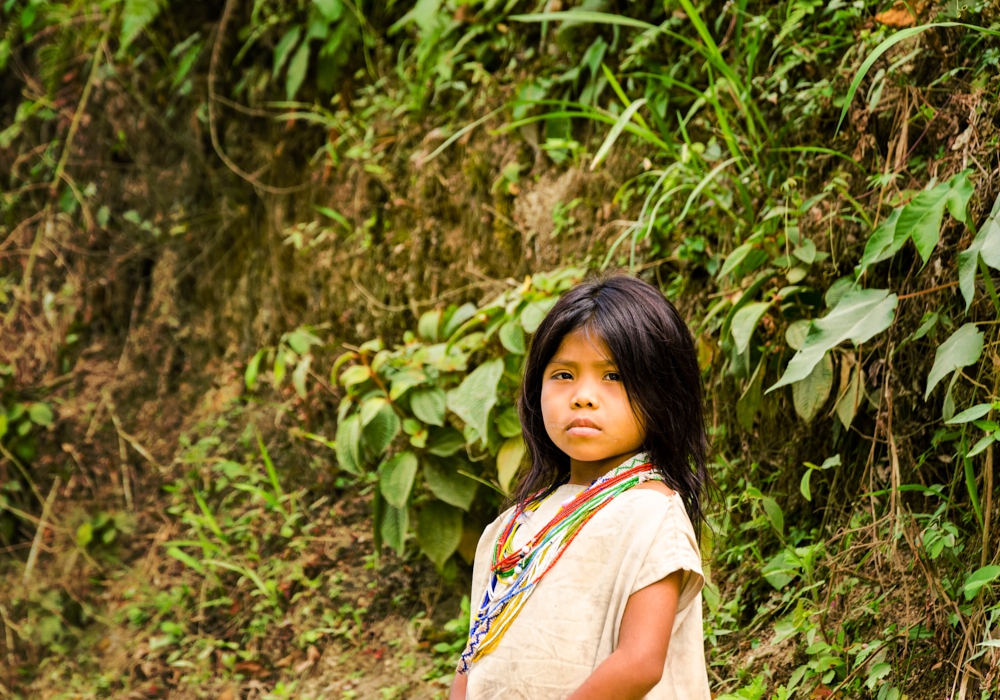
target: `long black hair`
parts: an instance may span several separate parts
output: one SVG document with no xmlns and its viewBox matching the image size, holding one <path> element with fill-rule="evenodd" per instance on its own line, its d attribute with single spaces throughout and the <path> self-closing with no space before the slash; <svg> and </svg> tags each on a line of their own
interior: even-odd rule
<svg viewBox="0 0 1000 700">
<path fill-rule="evenodd" d="M 696 533 L 700 535 L 700 523 L 703 519 L 703 497 L 710 484 L 706 467 L 707 447 L 698 356 L 689 329 L 672 304 L 653 286 L 632 276 L 617 275 L 585 281 L 564 294 L 544 318 L 533 337 L 526 357 L 518 410 L 531 467 L 523 472 L 512 495 L 522 505 L 538 492 L 556 487 L 570 472 L 570 458 L 553 443 L 546 431 L 541 410 L 541 393 L 545 368 L 566 336 L 579 328 L 596 334 L 608 346 L 634 412 L 647 433 L 642 448 L 669 486 L 680 494 Z"/>
</svg>

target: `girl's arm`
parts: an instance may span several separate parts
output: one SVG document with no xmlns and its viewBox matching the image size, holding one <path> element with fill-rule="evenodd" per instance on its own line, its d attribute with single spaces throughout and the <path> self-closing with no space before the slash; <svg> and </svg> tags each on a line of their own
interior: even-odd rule
<svg viewBox="0 0 1000 700">
<path fill-rule="evenodd" d="M 618 647 L 567 700 L 640 700 L 660 681 L 663 673 L 670 636 L 679 600 L 682 572 L 676 571 L 660 581 L 636 592 L 629 597 L 621 623 Z M 464 684 L 461 695 L 456 696 L 453 685 L 451 700 L 465 700 Z"/>
<path fill-rule="evenodd" d="M 467 675 L 456 673 L 454 679 L 449 696 L 449 700 L 465 700 L 466 696 L 466 691 L 468 679 Z"/>
</svg>

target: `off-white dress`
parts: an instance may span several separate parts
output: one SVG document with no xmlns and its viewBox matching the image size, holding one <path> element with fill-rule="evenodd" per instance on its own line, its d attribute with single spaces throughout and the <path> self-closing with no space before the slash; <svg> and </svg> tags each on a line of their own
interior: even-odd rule
<svg viewBox="0 0 1000 700">
<path fill-rule="evenodd" d="M 617 647 L 620 625 L 629 595 L 679 570 L 684 570 L 680 596 L 661 681 L 645 696 L 647 700 L 711 700 L 703 644 L 701 592 L 704 580 L 694 531 L 679 494 L 667 495 L 656 490 L 633 488 L 617 496 L 584 526 L 552 569 L 540 580 L 497 647 L 474 663 L 468 675 L 467 700 L 561 700 L 572 694 Z M 486 528 L 479 542 L 474 564 L 471 606 L 474 617 L 488 584 L 493 547 L 510 509 Z M 575 496 L 586 487 L 566 484 L 557 488 L 533 513 L 528 513 L 514 537 L 513 548 L 518 549 L 555 515 L 563 501 Z"/>
</svg>

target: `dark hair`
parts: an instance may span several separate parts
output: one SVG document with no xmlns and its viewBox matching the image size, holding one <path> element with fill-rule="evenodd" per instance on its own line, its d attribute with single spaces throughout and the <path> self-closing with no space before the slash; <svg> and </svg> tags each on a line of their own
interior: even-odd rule
<svg viewBox="0 0 1000 700">
<path fill-rule="evenodd" d="M 710 484 L 706 468 L 707 444 L 704 421 L 701 380 L 696 351 L 689 329 L 672 304 L 654 286 L 633 277 L 618 275 L 583 282 L 563 295 L 544 318 L 533 337 L 527 354 L 518 408 L 531 468 L 523 472 L 513 493 L 518 503 L 525 504 L 535 493 L 556 487 L 569 473 L 571 459 L 554 444 L 545 430 L 541 406 L 541 392 L 545 368 L 567 335 L 580 328 L 596 333 L 610 349 L 634 413 L 647 431 L 643 449 L 669 486 L 680 494 L 697 535 L 703 518 L 703 493 Z"/>
</svg>

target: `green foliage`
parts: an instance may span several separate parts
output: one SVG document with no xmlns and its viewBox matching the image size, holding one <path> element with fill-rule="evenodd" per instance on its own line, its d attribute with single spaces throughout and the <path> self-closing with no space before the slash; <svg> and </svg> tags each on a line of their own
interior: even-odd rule
<svg viewBox="0 0 1000 700">
<path fill-rule="evenodd" d="M 344 353 L 335 363 L 331 382 L 344 387 L 346 394 L 340 405 L 336 447 L 340 468 L 359 476 L 379 462 L 377 473 L 385 509 L 376 509 L 375 528 L 388 546 L 403 553 L 411 520 L 416 522 L 419 547 L 442 570 L 460 542 L 464 512 L 470 509 L 480 484 L 507 493 L 525 452 L 513 403 L 525 347 L 525 334 L 533 331 L 560 294 L 582 278 L 582 270 L 567 269 L 551 274 L 538 274 L 478 308 L 472 303 L 427 311 L 419 320 L 416 333 L 407 331 L 403 344 L 390 350 L 375 340 Z"/>
</svg>

